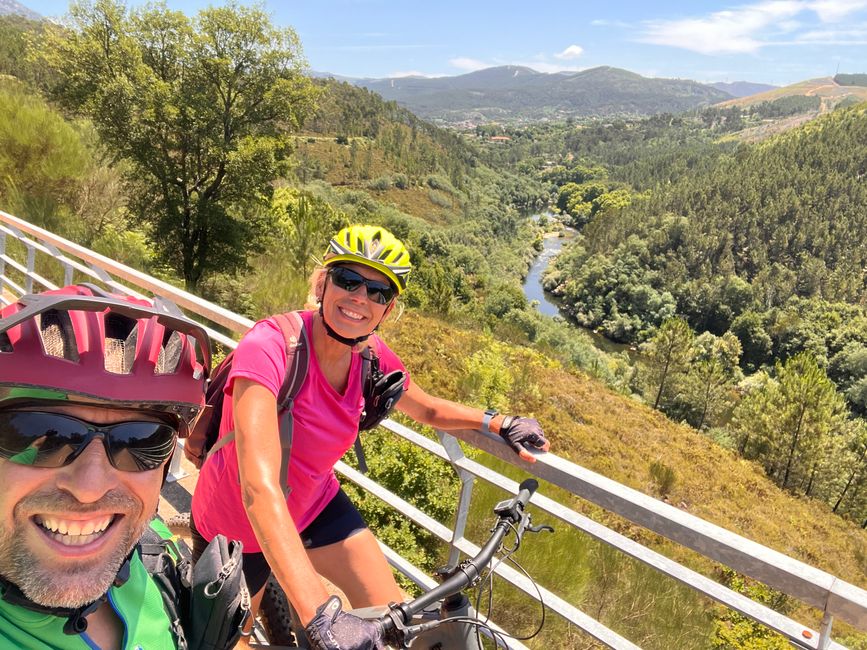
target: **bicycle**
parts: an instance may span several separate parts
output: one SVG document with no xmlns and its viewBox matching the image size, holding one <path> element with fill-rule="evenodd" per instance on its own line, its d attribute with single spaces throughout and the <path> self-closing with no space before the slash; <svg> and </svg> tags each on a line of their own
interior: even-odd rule
<svg viewBox="0 0 867 650">
<path fill-rule="evenodd" d="M 446 567 L 436 572 L 441 584 L 416 598 L 384 607 L 375 607 L 353 610 L 354 615 L 377 622 L 383 632 L 383 636 L 389 646 L 419 650 L 482 650 L 481 633 L 494 640 L 495 647 L 508 647 L 504 639 L 506 634 L 493 628 L 487 619 L 479 619 L 476 613 L 481 595 L 480 591 L 475 610 L 464 591 L 477 585 L 484 579 L 493 580 L 494 568 L 489 566 L 496 552 L 502 548 L 503 540 L 510 531 L 515 534 L 515 542 L 500 561 L 506 561 L 519 547 L 525 532 L 554 531 L 551 526 L 544 525 L 534 526 L 525 506 L 539 485 L 535 479 L 527 479 L 520 484 L 517 496 L 499 502 L 494 508 L 497 520 L 487 541 L 475 557 L 466 559 L 455 566 Z M 297 632 L 299 624 L 290 622 L 292 611 L 288 601 L 276 582 L 270 582 L 260 612 L 260 618 L 275 640 L 287 644 L 263 646 L 276 650 L 298 650 L 307 648 L 303 632 Z M 539 630 L 544 623 L 544 604 Z"/>
</svg>

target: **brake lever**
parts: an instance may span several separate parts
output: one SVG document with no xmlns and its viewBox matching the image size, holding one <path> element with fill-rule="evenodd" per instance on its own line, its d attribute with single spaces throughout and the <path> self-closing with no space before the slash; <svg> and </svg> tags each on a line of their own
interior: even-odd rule
<svg viewBox="0 0 867 650">
<path fill-rule="evenodd" d="M 551 533 L 556 532 L 552 526 L 545 524 L 541 524 L 537 526 L 529 525 L 526 526 L 526 530 L 530 532 L 536 533 L 544 531 L 551 532 Z"/>
<path fill-rule="evenodd" d="M 524 532 L 529 532 L 536 533 L 544 531 L 551 532 L 551 533 L 555 532 L 552 526 L 545 524 L 541 524 L 537 526 L 531 525 L 532 518 L 530 514 L 526 513 L 517 528 L 517 535 L 519 539 L 522 537 Z"/>
</svg>

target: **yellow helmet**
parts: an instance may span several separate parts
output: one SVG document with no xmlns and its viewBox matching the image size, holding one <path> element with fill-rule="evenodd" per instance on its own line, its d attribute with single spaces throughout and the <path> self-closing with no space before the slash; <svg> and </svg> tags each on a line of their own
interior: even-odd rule
<svg viewBox="0 0 867 650">
<path fill-rule="evenodd" d="M 325 254 L 324 264 L 328 266 L 343 262 L 359 263 L 368 266 L 385 274 L 401 294 L 406 289 L 407 277 L 411 269 L 410 257 L 405 245 L 387 230 L 379 226 L 367 225 L 351 225 L 341 230 L 331 240 Z"/>
</svg>

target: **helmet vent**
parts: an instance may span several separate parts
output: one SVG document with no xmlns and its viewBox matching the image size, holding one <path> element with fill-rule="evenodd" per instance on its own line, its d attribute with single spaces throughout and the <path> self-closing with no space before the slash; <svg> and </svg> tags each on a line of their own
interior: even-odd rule
<svg viewBox="0 0 867 650">
<path fill-rule="evenodd" d="M 117 374 L 127 374 L 131 373 L 135 357 L 137 334 L 136 321 L 125 316 L 109 313 L 104 318 L 105 330 L 104 357 L 105 371 Z"/>
<path fill-rule="evenodd" d="M 7 333 L 3 332 L 5 333 L 0 334 L 0 353 L 9 353 L 13 352 L 12 345 Z"/>
<path fill-rule="evenodd" d="M 78 350 L 74 340 L 74 334 L 70 317 L 68 313 L 51 310 L 41 314 L 38 318 L 43 350 L 46 355 L 75 362 L 79 361 Z"/>
<path fill-rule="evenodd" d="M 156 374 L 172 374 L 176 372 L 181 360 L 181 353 L 183 349 L 184 340 L 182 335 L 176 331 L 168 332 L 160 351 L 156 367 Z"/>
</svg>

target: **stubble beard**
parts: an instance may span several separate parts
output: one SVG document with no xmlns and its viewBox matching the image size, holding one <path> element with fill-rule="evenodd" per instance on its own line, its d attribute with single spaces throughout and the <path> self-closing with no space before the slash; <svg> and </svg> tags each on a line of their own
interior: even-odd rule
<svg viewBox="0 0 867 650">
<path fill-rule="evenodd" d="M 141 516 L 143 507 L 141 502 L 131 496 L 115 491 L 107 493 L 99 502 L 85 506 L 66 493 L 56 491 L 49 494 L 45 493 L 30 495 L 16 505 L 13 514 L 14 530 L 0 530 L 0 574 L 16 585 L 29 600 L 42 606 L 74 609 L 91 603 L 103 596 L 113 584 L 119 569 L 144 532 L 149 522 Z M 35 551 L 27 542 L 28 536 L 33 535 L 29 528 L 33 526 L 29 516 L 20 513 L 49 512 L 94 512 L 102 509 L 124 514 L 120 521 L 115 520 L 111 526 L 123 526 L 124 530 L 112 533 L 118 536 L 114 546 L 97 558 L 72 562 L 66 561 L 62 569 Z"/>
</svg>

